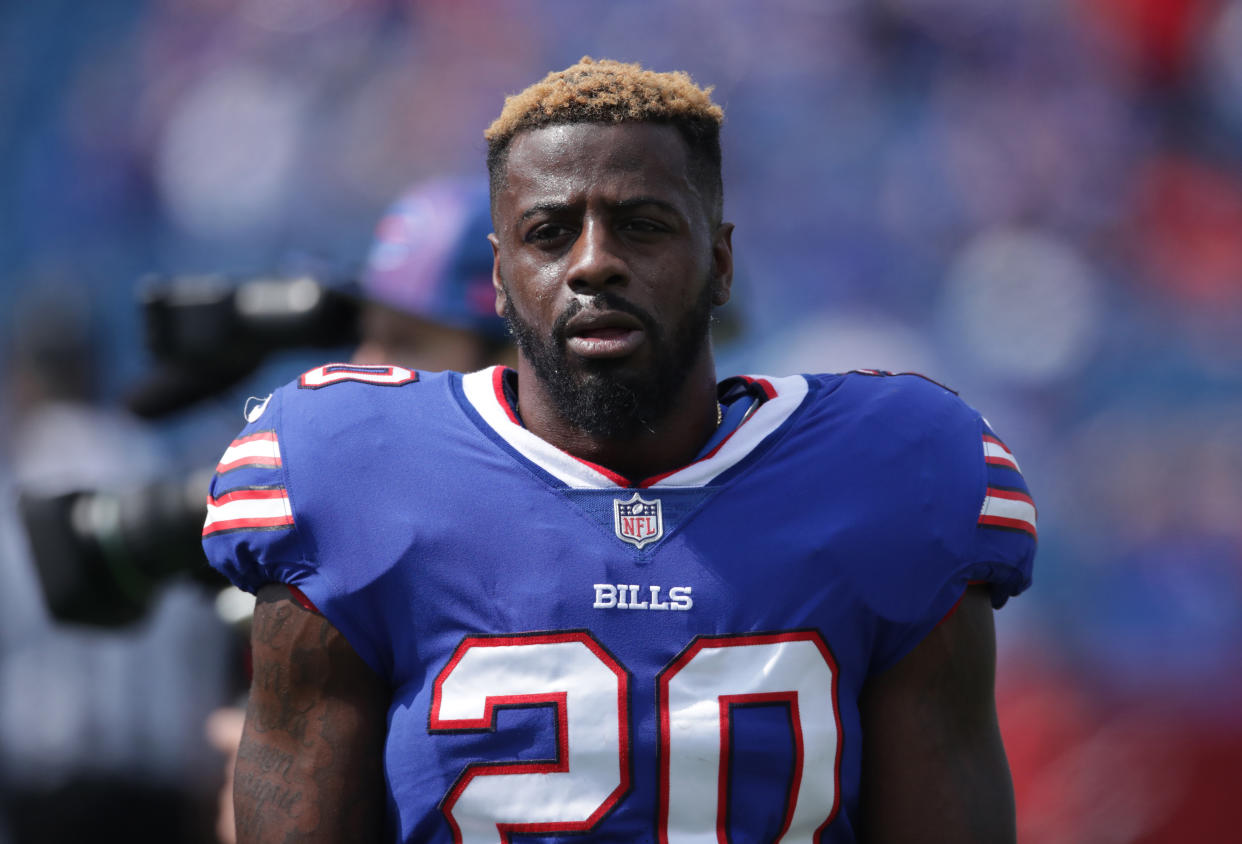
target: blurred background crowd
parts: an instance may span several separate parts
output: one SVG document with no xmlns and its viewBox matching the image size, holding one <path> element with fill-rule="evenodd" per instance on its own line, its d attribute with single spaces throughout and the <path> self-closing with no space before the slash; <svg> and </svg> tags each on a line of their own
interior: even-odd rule
<svg viewBox="0 0 1242 844">
<path fill-rule="evenodd" d="M 1225 841 L 1242 779 L 1242 189 L 1242 0 L 496 0 L 44 0 L 0 4 L 0 311 L 3 315 L 0 502 L 0 843 L 115 831 L 119 840 L 208 841 L 219 763 L 202 732 L 204 715 L 239 692 L 236 635 L 202 585 L 174 583 L 138 618 L 104 628 L 50 619 L 15 503 L 20 492 L 96 489 L 181 476 L 213 463 L 241 423 L 242 404 L 323 359 L 322 351 L 272 354 L 253 375 L 183 410 L 142 421 L 122 401 L 151 368 L 139 303 L 142 278 L 218 273 L 234 278 L 298 271 L 343 280 L 357 274 L 382 211 L 409 183 L 446 174 L 483 172 L 483 131 L 508 94 L 586 54 L 687 71 L 724 106 L 726 217 L 734 221 L 739 278 L 717 343 L 721 374 L 872 368 L 927 373 L 979 407 L 1020 459 L 1041 512 L 1035 587 L 999 613 L 999 697 L 1025 843 Z"/>
</svg>

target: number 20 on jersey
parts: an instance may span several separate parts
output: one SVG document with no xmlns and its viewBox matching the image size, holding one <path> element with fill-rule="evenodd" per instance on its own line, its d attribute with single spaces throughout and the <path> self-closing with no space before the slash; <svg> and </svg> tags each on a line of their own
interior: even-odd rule
<svg viewBox="0 0 1242 844">
<path fill-rule="evenodd" d="M 584 833 L 598 825 L 630 791 L 629 673 L 588 631 L 465 638 L 435 681 L 429 723 L 431 733 L 492 730 L 498 706 L 555 706 L 557 754 L 553 761 L 478 762 L 467 766 L 440 804 L 459 844 L 503 844 L 514 834 Z M 782 829 L 776 840 L 785 844 L 810 844 L 833 819 L 839 806 L 840 722 L 836 698 L 836 664 L 828 648 L 815 630 L 698 637 L 655 678 L 658 694 L 659 787 L 658 840 L 663 844 L 726 840 L 730 720 L 734 706 L 787 706 L 793 738 L 793 769 Z"/>
</svg>

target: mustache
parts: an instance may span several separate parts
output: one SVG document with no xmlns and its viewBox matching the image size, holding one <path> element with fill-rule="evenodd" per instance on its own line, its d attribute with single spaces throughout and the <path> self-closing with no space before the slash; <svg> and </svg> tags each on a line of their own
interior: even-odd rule
<svg viewBox="0 0 1242 844">
<path fill-rule="evenodd" d="M 593 310 L 622 312 L 634 317 L 642 323 L 644 329 L 651 338 L 658 338 L 662 336 L 662 332 L 654 317 L 644 310 L 614 293 L 605 291 L 593 295 L 574 299 L 557 318 L 553 326 L 553 335 L 563 348 L 567 339 L 567 325 L 569 321 L 584 310 Z"/>
</svg>

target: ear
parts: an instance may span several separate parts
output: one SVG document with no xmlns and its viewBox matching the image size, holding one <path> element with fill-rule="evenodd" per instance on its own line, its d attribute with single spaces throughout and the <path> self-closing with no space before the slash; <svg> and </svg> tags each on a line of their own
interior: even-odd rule
<svg viewBox="0 0 1242 844">
<path fill-rule="evenodd" d="M 714 286 L 712 304 L 717 307 L 725 305 L 730 299 L 734 265 L 731 238 L 735 224 L 726 222 L 720 225 L 713 236 L 712 249 L 712 274 Z"/>
<path fill-rule="evenodd" d="M 487 237 L 492 249 L 493 257 L 492 282 L 495 294 L 495 311 L 498 316 L 504 317 L 507 302 L 507 298 L 502 281 L 500 269 L 499 241 L 495 233 L 490 233 Z"/>
</svg>

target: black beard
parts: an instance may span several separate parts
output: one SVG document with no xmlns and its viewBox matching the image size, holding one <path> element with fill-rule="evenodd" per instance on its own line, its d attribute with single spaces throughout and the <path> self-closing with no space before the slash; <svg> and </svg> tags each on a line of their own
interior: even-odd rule
<svg viewBox="0 0 1242 844">
<path fill-rule="evenodd" d="M 588 306 L 576 298 L 557 319 L 550 336 L 542 336 L 516 313 L 506 285 L 505 318 L 516 344 L 546 388 L 561 418 L 577 429 L 593 437 L 622 441 L 635 439 L 644 432 L 652 432 L 671 411 L 680 389 L 709 341 L 713 286 L 709 279 L 695 305 L 674 328 L 670 339 L 650 314 L 610 292 L 602 292 L 589 299 L 591 308 L 628 313 L 640 321 L 652 347 L 651 366 L 643 371 L 627 370 L 625 360 L 589 360 L 581 362 L 577 371 L 570 366 L 566 350 L 566 326 L 570 319 Z"/>
</svg>

